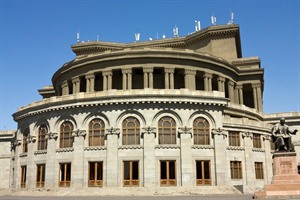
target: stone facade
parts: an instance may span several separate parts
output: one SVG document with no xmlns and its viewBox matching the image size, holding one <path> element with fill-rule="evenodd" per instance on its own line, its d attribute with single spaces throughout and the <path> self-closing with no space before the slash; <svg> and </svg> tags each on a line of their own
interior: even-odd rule
<svg viewBox="0 0 300 200">
<path fill-rule="evenodd" d="M 0 174 L 1 180 L 0 184 L 0 188 L 9 188 L 10 186 L 10 180 L 9 175 L 11 174 L 10 171 L 10 164 L 12 155 L 11 152 L 11 140 L 13 139 L 15 131 L 0 131 Z"/>
<path fill-rule="evenodd" d="M 38 91 L 44 99 L 20 108 L 13 116 L 18 126 L 13 142 L 10 170 L 10 187 L 17 189 L 54 188 L 88 189 L 92 187 L 115 188 L 131 187 L 158 188 L 167 186 L 180 188 L 185 187 L 194 188 L 204 186 L 242 186 L 244 192 L 252 192 L 270 182 L 272 178 L 272 151 L 270 145 L 270 117 L 266 120 L 262 111 L 263 79 L 264 72 L 260 65 L 260 59 L 256 57 L 250 58 L 242 58 L 239 31 L 239 25 L 226 25 L 209 27 L 185 37 L 127 44 L 110 43 L 101 41 L 78 43 L 71 47 L 76 56 L 74 60 L 65 64 L 52 77 L 53 86 L 45 87 Z"/>
</svg>

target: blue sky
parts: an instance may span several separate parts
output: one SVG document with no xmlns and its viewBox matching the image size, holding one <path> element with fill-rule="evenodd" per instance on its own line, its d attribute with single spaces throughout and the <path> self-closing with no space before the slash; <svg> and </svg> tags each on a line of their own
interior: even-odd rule
<svg viewBox="0 0 300 200">
<path fill-rule="evenodd" d="M 234 23 L 240 25 L 243 57 L 257 56 L 261 58 L 261 65 L 265 70 L 265 80 L 263 108 L 265 113 L 300 111 L 300 31 L 300 0 L 284 0 L 280 1 L 272 0 L 233 1 L 217 0 L 124 0 L 85 0 L 0 0 L 0 130 L 18 128 L 11 115 L 20 107 L 42 99 L 37 90 L 46 85 L 51 85 L 52 74 L 64 64 L 75 57 L 69 46 L 76 43 L 76 33 L 80 31 L 80 40 L 97 40 L 97 34 L 102 41 L 129 43 L 134 41 L 134 34 L 138 32 L 141 34 L 141 40 L 146 40 L 150 37 L 155 38 L 161 38 L 164 33 L 168 38 L 173 36 L 172 29 L 176 24 L 179 28 L 179 35 L 184 36 L 194 31 L 194 20 L 201 20 L 201 29 L 211 25 L 210 17 L 213 13 L 217 18 L 217 25 L 226 24 L 230 17 L 230 12 L 233 11 L 235 16 Z"/>
</svg>

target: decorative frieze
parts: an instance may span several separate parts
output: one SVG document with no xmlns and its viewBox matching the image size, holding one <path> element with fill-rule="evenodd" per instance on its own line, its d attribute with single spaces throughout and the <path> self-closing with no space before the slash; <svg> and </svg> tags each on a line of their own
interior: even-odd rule
<svg viewBox="0 0 300 200">
<path fill-rule="evenodd" d="M 34 151 L 34 155 L 40 155 L 47 154 L 47 150 L 36 150 L 38 151 Z"/>
<path fill-rule="evenodd" d="M 261 152 L 261 153 L 265 152 L 265 149 L 259 148 L 253 148 L 252 151 L 255 152 Z"/>
<path fill-rule="evenodd" d="M 245 139 L 243 138 L 248 138 L 253 139 L 253 134 L 249 132 L 242 132 L 242 138 Z"/>
<path fill-rule="evenodd" d="M 137 149 L 141 149 L 145 148 L 141 145 L 122 145 L 124 146 L 119 146 L 118 149 L 121 150 L 126 150 L 133 149 L 131 150 Z"/>
<path fill-rule="evenodd" d="M 245 148 L 240 146 L 229 146 L 225 149 L 229 150 L 240 151 L 245 151 Z"/>
<path fill-rule="evenodd" d="M 74 148 L 72 147 L 70 148 L 62 148 L 56 149 L 56 153 L 60 153 L 69 152 L 73 152 L 74 150 Z"/>
<path fill-rule="evenodd" d="M 190 147 L 193 149 L 213 149 L 215 148 L 211 145 L 194 145 Z"/>
<path fill-rule="evenodd" d="M 180 149 L 180 146 L 178 145 L 157 145 L 156 144 L 155 149 Z"/>
<path fill-rule="evenodd" d="M 105 146 L 88 146 L 90 147 L 86 147 L 85 146 L 84 151 L 102 151 L 107 150 L 107 147 Z"/>
</svg>

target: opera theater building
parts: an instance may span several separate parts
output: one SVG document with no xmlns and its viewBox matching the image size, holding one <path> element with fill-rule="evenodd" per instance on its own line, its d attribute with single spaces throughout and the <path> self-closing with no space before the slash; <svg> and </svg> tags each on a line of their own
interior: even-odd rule
<svg viewBox="0 0 300 200">
<path fill-rule="evenodd" d="M 243 58 L 239 26 L 233 24 L 211 26 L 183 37 L 166 38 L 148 41 L 140 41 L 126 44 L 100 41 L 79 42 L 70 47 L 76 56 L 73 60 L 64 64 L 52 76 L 52 85 L 38 90 L 43 99 L 22 107 L 12 115 L 18 126 L 11 145 L 9 187 L 17 190 L 42 188 L 49 189 L 83 189 L 87 191 L 96 189 L 117 188 L 124 190 L 132 188 L 188 188 L 199 189 L 204 186 L 209 189 L 218 186 L 241 188 L 245 192 L 251 192 L 271 182 L 273 173 L 272 164 L 273 148 L 271 138 L 271 124 L 278 122 L 278 115 L 267 115 L 263 113 L 264 71 L 258 57 Z M 286 114 L 286 120 L 296 127 L 300 125 L 299 113 Z M 300 144 L 294 147 L 299 150 Z"/>
</svg>

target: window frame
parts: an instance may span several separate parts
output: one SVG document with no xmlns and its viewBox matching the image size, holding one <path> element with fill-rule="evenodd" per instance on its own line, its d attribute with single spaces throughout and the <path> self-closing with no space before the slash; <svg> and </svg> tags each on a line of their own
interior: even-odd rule
<svg viewBox="0 0 300 200">
<path fill-rule="evenodd" d="M 38 140 L 37 149 L 40 150 L 46 150 L 47 148 L 47 141 L 46 136 L 48 132 L 48 129 L 46 125 L 44 124 L 43 124 L 39 127 L 38 132 Z"/>
<path fill-rule="evenodd" d="M 253 133 L 253 148 L 262 148 L 262 144 L 260 134 L 257 134 Z"/>
<path fill-rule="evenodd" d="M 164 116 L 163 118 L 162 116 L 158 122 L 158 143 L 161 145 L 176 145 L 177 143 L 177 127 L 176 122 L 172 117 L 168 116 Z M 166 122 L 170 123 L 170 126 L 164 126 L 164 123 L 168 123 Z M 168 143 L 165 142 L 166 138 L 168 138 L 170 142 Z M 169 134 L 168 132 L 169 130 Z"/>
<path fill-rule="evenodd" d="M 240 180 L 238 179 L 243 179 L 242 168 L 242 162 L 240 161 L 230 161 L 231 178 L 231 179 Z"/>
<path fill-rule="evenodd" d="M 194 141 L 194 145 L 210 145 L 210 126 L 208 121 L 203 117 L 197 117 L 193 122 L 193 127 Z M 198 123 L 202 123 L 204 124 L 203 128 L 196 125 L 196 124 L 200 124 Z M 201 143 L 201 137 L 203 137 L 203 143 Z"/>
<path fill-rule="evenodd" d="M 22 188 L 26 188 L 26 182 L 27 176 L 26 178 L 27 174 L 27 165 L 22 165 L 21 168 L 21 176 L 20 187 Z"/>
<path fill-rule="evenodd" d="M 160 186 L 177 186 L 177 182 L 176 165 L 176 160 L 160 160 Z M 163 179 L 162 176 L 162 170 L 165 170 L 163 169 L 162 168 L 162 163 L 166 163 L 166 167 L 165 171 L 166 179 Z M 174 168 L 173 170 L 174 174 L 174 179 L 170 178 L 172 171 L 170 164 L 172 161 Z"/>
<path fill-rule="evenodd" d="M 103 187 L 103 161 L 90 161 L 92 162 L 88 162 L 88 187 Z M 93 179 L 91 179 L 91 165 L 94 165 L 94 172 L 93 172 L 94 174 Z M 100 172 L 101 176 L 100 174 L 100 179 L 97 178 Z M 102 166 L 101 167 L 99 171 L 98 165 Z"/>
<path fill-rule="evenodd" d="M 73 147 L 74 137 L 73 138 L 72 133 L 74 129 L 73 125 L 70 121 L 66 121 L 62 123 L 60 127 L 60 148 L 71 148 Z M 67 127 L 68 126 L 70 126 L 70 130 L 68 131 L 67 131 L 63 129 Z M 66 141 L 70 142 L 69 143 L 69 145 L 66 145 Z"/>
<path fill-rule="evenodd" d="M 139 120 L 135 117 L 130 116 L 130 117 L 125 118 L 122 123 L 122 145 L 140 145 L 140 124 Z M 132 144 L 129 140 L 129 137 L 133 135 L 134 141 Z M 133 123 L 136 125 L 134 126 L 128 126 L 129 123 Z M 133 134 L 131 132 L 133 131 Z"/>
<path fill-rule="evenodd" d="M 230 131 L 229 130 L 228 135 L 229 146 L 241 146 L 241 144 L 240 133 L 236 131 Z"/>
<path fill-rule="evenodd" d="M 140 184 L 140 172 L 139 161 L 137 160 L 124 160 L 123 163 L 123 186 L 126 187 L 138 187 Z M 129 163 L 129 179 L 125 179 L 125 164 L 128 163 Z M 137 171 L 138 178 L 136 179 L 135 180 L 133 176 L 135 168 L 134 167 L 134 163 L 137 163 Z"/>
<path fill-rule="evenodd" d="M 37 165 L 36 178 L 36 188 L 44 188 L 45 186 L 45 179 L 46 165 L 44 164 L 37 164 L 36 167 Z"/>
<path fill-rule="evenodd" d="M 58 186 L 61 187 L 69 187 L 71 186 L 72 174 L 72 167 L 70 162 L 66 162 L 68 163 L 59 163 L 59 180 L 58 180 L 59 182 Z M 69 173 L 68 170 L 68 165 L 69 167 Z M 63 166 L 63 171 L 62 169 Z"/>
<path fill-rule="evenodd" d="M 99 118 L 94 118 L 96 119 L 91 120 L 89 124 L 89 136 L 88 145 L 91 146 L 104 146 L 105 136 L 105 124 L 103 120 Z M 93 127 L 97 124 L 100 124 L 100 127 L 97 129 L 96 129 Z M 95 131 L 99 131 L 99 135 L 98 137 L 95 133 Z"/>
<path fill-rule="evenodd" d="M 195 161 L 196 165 L 196 185 L 199 186 L 212 185 L 211 170 L 211 161 L 209 160 L 197 160 Z M 201 163 L 200 172 L 202 177 L 201 179 L 198 179 L 198 163 Z M 208 163 L 208 176 L 210 177 L 206 178 L 205 175 L 205 163 Z"/>
<path fill-rule="evenodd" d="M 255 175 L 256 179 L 264 179 L 264 175 L 263 162 L 256 162 L 254 163 L 255 167 Z"/>
</svg>

